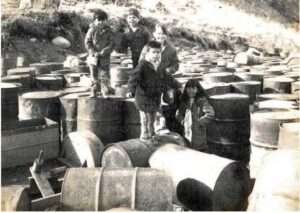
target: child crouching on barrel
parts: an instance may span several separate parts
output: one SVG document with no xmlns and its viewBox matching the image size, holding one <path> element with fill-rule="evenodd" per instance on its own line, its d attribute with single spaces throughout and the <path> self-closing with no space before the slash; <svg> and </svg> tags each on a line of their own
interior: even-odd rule
<svg viewBox="0 0 300 213">
<path fill-rule="evenodd" d="M 205 92 L 198 80 L 192 79 L 186 83 L 182 96 L 181 96 L 179 108 L 176 113 L 176 118 L 184 127 L 184 135 L 187 140 L 192 148 L 201 151 L 207 151 L 206 132 L 206 117 L 213 113 L 213 108 L 209 104 L 206 97 Z"/>
<path fill-rule="evenodd" d="M 128 84 L 129 92 L 126 97 L 135 97 L 135 102 L 136 106 L 140 113 L 141 125 L 141 133 L 140 138 L 142 141 L 146 141 L 150 140 L 154 142 L 153 137 L 155 135 L 154 124 L 156 119 L 156 115 L 160 108 L 161 99 L 162 93 L 166 91 L 168 87 L 170 80 L 164 70 L 157 69 L 160 63 L 161 57 L 161 44 L 156 41 L 149 41 L 146 47 L 146 51 L 145 58 L 139 61 L 138 66 L 134 70 L 130 77 Z"/>
</svg>

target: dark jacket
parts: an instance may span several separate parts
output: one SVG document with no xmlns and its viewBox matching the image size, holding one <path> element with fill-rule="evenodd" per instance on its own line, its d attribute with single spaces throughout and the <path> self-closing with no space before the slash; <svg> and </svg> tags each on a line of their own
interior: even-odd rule
<svg viewBox="0 0 300 213">
<path fill-rule="evenodd" d="M 103 55 L 99 56 L 99 66 L 104 69 L 109 70 L 110 59 L 110 55 L 113 49 L 113 33 L 111 28 L 107 25 L 102 25 L 96 26 L 92 24 L 91 24 L 85 38 L 85 46 L 87 50 L 90 54 L 97 52 L 103 52 Z"/>
<path fill-rule="evenodd" d="M 151 37 L 152 37 L 150 32 L 144 27 L 140 25 L 136 31 L 134 33 L 129 27 L 129 32 L 128 32 L 124 34 L 123 43 L 124 47 L 127 48 L 129 47 L 131 51 L 132 55 L 133 67 L 136 67 L 138 64 L 139 58 L 144 46 L 149 42 Z"/>
<path fill-rule="evenodd" d="M 166 70 L 168 67 L 170 70 L 170 74 L 172 74 L 176 72 L 178 70 L 179 66 L 179 60 L 177 55 L 177 51 L 173 45 L 168 41 L 167 40 L 164 48 L 161 53 L 161 62 L 159 66 L 159 69 Z M 143 60 L 147 51 L 147 47 L 144 47 L 140 56 L 140 60 Z"/>
<path fill-rule="evenodd" d="M 129 91 L 135 95 L 135 99 L 137 108 L 141 111 L 147 112 L 151 112 L 158 111 L 160 105 L 161 97 L 162 93 L 165 92 L 170 85 L 174 84 L 174 79 L 167 75 L 164 70 L 155 71 L 154 66 L 149 62 L 145 60 L 141 60 L 138 65 L 133 71 L 130 77 L 128 84 Z"/>
</svg>

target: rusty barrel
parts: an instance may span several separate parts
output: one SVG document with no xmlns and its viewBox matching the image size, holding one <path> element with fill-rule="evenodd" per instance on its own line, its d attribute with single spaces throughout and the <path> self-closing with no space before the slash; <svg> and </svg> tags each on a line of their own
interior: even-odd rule
<svg viewBox="0 0 300 213">
<path fill-rule="evenodd" d="M 294 80 L 290 78 L 284 77 L 277 77 L 273 78 L 265 78 L 264 80 L 263 89 L 264 93 L 291 93 L 291 85 Z"/>
<path fill-rule="evenodd" d="M 259 93 L 260 95 L 261 87 L 261 83 L 258 81 L 244 81 L 242 82 L 237 82 L 231 83 L 232 89 L 234 93 L 242 93 L 248 95 L 249 97 L 250 104 L 252 104 L 256 99 L 256 97 Z"/>
<path fill-rule="evenodd" d="M 234 80 L 234 75 L 232 73 L 224 72 L 218 72 L 220 73 L 216 72 L 218 73 L 208 73 L 203 75 L 203 81 L 210 82 L 218 83 L 221 82 L 227 83 L 235 81 Z"/>
<path fill-rule="evenodd" d="M 227 93 L 229 94 L 209 96 L 209 102 L 212 106 L 214 108 L 215 114 L 215 118 L 221 120 L 244 120 L 249 118 L 249 98 L 247 95 L 241 94 L 231 93 Z"/>
<path fill-rule="evenodd" d="M 300 124 L 299 122 L 297 123 L 284 123 L 280 125 L 279 135 L 278 146 L 279 149 L 287 149 L 300 150 Z"/>
<path fill-rule="evenodd" d="M 140 117 L 139 112 L 136 107 L 134 101 L 134 99 L 124 99 L 124 126 L 125 138 L 128 139 L 139 138 L 140 134 L 140 125 L 141 125 L 140 121 Z"/>
<path fill-rule="evenodd" d="M 261 164 L 256 180 L 253 191 L 249 198 L 249 202 L 248 211 L 278 211 L 282 212 L 291 211 L 300 211 L 300 175 L 299 177 L 300 169 L 300 150 L 277 150 L 265 156 Z"/>
<path fill-rule="evenodd" d="M 102 211 L 116 208 L 121 206 L 142 211 L 168 211 L 172 210 L 172 182 L 169 176 L 162 171 L 148 168 L 93 168 L 71 168 L 66 171 L 62 188 L 61 204 L 63 210 L 72 211 Z"/>
<path fill-rule="evenodd" d="M 151 155 L 156 149 L 162 145 L 167 143 L 171 143 L 183 146 L 185 145 L 184 139 L 178 134 L 173 132 L 164 134 L 156 135 L 155 139 L 156 143 L 139 141 L 139 139 L 132 139 L 125 141 L 120 142 L 107 145 L 104 150 L 102 154 L 101 161 L 101 167 L 118 168 L 142 167 L 149 167 L 148 161 Z"/>
<path fill-rule="evenodd" d="M 150 167 L 165 171 L 173 180 L 174 194 L 174 202 L 180 201 L 186 208 L 199 211 L 203 210 L 224 211 L 226 210 L 233 211 L 243 210 L 250 192 L 250 179 L 248 170 L 244 164 L 214 155 L 204 153 L 180 146 L 172 144 L 167 144 L 162 146 L 152 154 L 149 161 Z M 204 200 L 210 201 L 208 205 L 200 206 L 197 208 L 193 208 Z M 199 182 L 199 185 L 194 184 L 194 182 Z"/>
<path fill-rule="evenodd" d="M 19 96 L 19 119 L 24 120 L 28 119 L 41 118 L 47 117 L 54 121 L 59 122 L 60 118 L 60 104 L 59 97 L 61 93 L 57 91 L 37 91 L 33 92 L 28 92 L 23 94 Z"/>
<path fill-rule="evenodd" d="M 104 147 L 104 146 L 100 140 L 96 135 L 89 131 L 79 131 L 75 132 L 70 133 L 64 138 L 63 143 L 63 154 L 64 158 L 68 160 L 72 165 L 72 167 L 81 167 L 83 166 L 91 168 L 99 167 L 100 165 L 100 156 L 103 151 Z"/>
<path fill-rule="evenodd" d="M 32 90 L 33 86 L 34 79 L 33 81 L 32 75 L 26 74 L 24 75 L 12 75 L 4 77 L 1 78 L 1 82 L 10 83 L 20 83 L 22 86 L 21 90 L 23 91 L 27 91 Z"/>
<path fill-rule="evenodd" d="M 21 86 L 20 84 L 16 83 L 4 83 L 2 82 L 0 83 L 1 87 L 1 109 L 2 123 L 11 120 L 17 120 L 18 118 L 18 94 L 20 90 Z"/>
<path fill-rule="evenodd" d="M 69 133 L 70 133 L 77 130 L 77 113 L 78 99 L 80 95 L 87 95 L 87 93 L 85 92 L 80 92 L 78 93 L 72 93 L 65 95 L 64 95 L 59 98 L 61 103 L 60 112 L 61 136 L 62 141 Z"/>
<path fill-rule="evenodd" d="M 29 195 L 28 189 L 21 185 L 11 185 L 7 186 L 1 186 L 1 211 L 7 211 L 11 212 L 16 211 L 30 211 L 31 209 L 31 199 Z"/>
<path fill-rule="evenodd" d="M 80 96 L 78 100 L 77 126 L 77 131 L 84 130 L 88 130 L 96 134 L 105 145 L 109 143 L 121 141 L 124 139 L 124 134 L 122 122 L 123 120 L 123 98 L 112 96 L 106 98 L 98 96 L 99 97 Z"/>
<path fill-rule="evenodd" d="M 58 90 L 63 89 L 63 88 L 65 84 L 64 78 L 61 76 L 53 76 L 46 74 L 44 75 L 39 75 L 35 77 L 35 88 L 39 90 Z"/>
<path fill-rule="evenodd" d="M 132 69 L 132 67 L 127 67 L 117 66 L 113 66 L 115 67 L 111 67 L 110 72 L 110 77 L 111 85 L 114 87 L 123 85 L 127 84 L 129 77 L 130 72 Z"/>
<path fill-rule="evenodd" d="M 51 62 L 46 62 L 44 63 L 35 63 L 28 65 L 31 67 L 37 68 L 36 69 L 36 75 L 41 74 L 46 74 L 51 73 L 51 71 L 59 70 L 63 69 L 63 63 Z"/>
<path fill-rule="evenodd" d="M 250 145 L 249 141 L 250 133 L 250 119 L 242 120 L 237 120 L 227 121 L 215 119 L 211 117 L 208 117 L 207 120 L 206 130 L 207 138 L 208 149 L 210 153 L 215 154 L 219 156 L 243 162 L 248 163 L 250 159 Z"/>
</svg>

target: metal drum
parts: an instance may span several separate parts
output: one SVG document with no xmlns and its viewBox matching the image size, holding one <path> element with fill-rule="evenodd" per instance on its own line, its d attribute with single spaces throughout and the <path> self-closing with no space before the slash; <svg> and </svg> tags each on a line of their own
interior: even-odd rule
<svg viewBox="0 0 300 213">
<path fill-rule="evenodd" d="M 256 97 L 259 93 L 260 95 L 261 87 L 261 83 L 257 81 L 244 81 L 242 82 L 237 82 L 231 83 L 232 88 L 234 93 L 242 93 L 248 95 L 249 97 L 250 104 L 252 104 L 256 99 Z"/>
<path fill-rule="evenodd" d="M 12 83 L 18 83 L 22 85 L 21 90 L 22 91 L 28 91 L 32 89 L 33 87 L 33 80 L 32 76 L 27 74 L 28 75 L 12 75 L 4 77 L 1 78 L 1 82 Z"/>
<path fill-rule="evenodd" d="M 237 81 L 257 81 L 261 83 L 261 89 L 263 85 L 263 81 L 264 75 L 262 72 L 256 72 L 252 71 L 250 72 L 241 72 L 235 73 L 236 82 Z"/>
<path fill-rule="evenodd" d="M 299 122 L 297 123 L 284 123 L 280 125 L 279 135 L 278 148 L 281 149 L 285 149 L 300 150 L 300 124 Z"/>
<path fill-rule="evenodd" d="M 22 85 L 15 83 L 1 83 L 3 82 L 0 83 L 1 87 L 1 112 L 2 120 L 1 118 L 2 123 L 7 122 L 10 120 L 17 120 L 18 118 L 18 94 Z"/>
<path fill-rule="evenodd" d="M 201 86 L 205 89 L 205 91 L 208 96 L 219 95 L 226 94 L 231 92 L 231 88 L 229 83 L 210 83 L 202 81 L 201 83 L 200 81 Z"/>
<path fill-rule="evenodd" d="M 262 94 L 257 97 L 258 102 L 259 101 L 268 100 L 275 100 L 292 101 L 297 101 L 298 98 L 297 95 L 291 94 L 274 94 L 276 93 L 272 94 L 272 93 L 270 94 Z"/>
<path fill-rule="evenodd" d="M 62 210 L 73 211 L 102 211 L 121 206 L 142 211 L 172 211 L 172 181 L 169 176 L 162 171 L 148 168 L 121 168 L 117 169 L 109 168 L 72 168 L 67 170 L 64 179 L 62 190 L 61 202 Z"/>
<path fill-rule="evenodd" d="M 35 67 L 37 71 L 36 70 L 36 75 L 41 74 L 47 74 L 51 72 L 52 71 L 63 69 L 63 63 L 50 62 L 46 62 L 44 63 L 36 63 L 30 64 L 30 67 Z"/>
<path fill-rule="evenodd" d="M 28 189 L 21 185 L 11 185 L 7 186 L 1 186 L 1 211 L 7 211 L 11 212 L 16 211 L 30 211 L 31 209 L 31 199 L 29 195 Z"/>
<path fill-rule="evenodd" d="M 61 93 L 57 91 L 39 91 L 35 92 L 31 92 L 25 93 L 19 96 L 19 119 L 24 120 L 28 119 L 41 118 L 47 117 L 54 121 L 59 122 L 60 118 L 60 104 L 59 97 Z"/>
<path fill-rule="evenodd" d="M 245 208 L 250 190 L 250 179 L 248 170 L 245 165 L 228 159 L 209 154 L 204 153 L 180 146 L 171 144 L 166 144 L 161 147 L 152 154 L 149 161 L 151 168 L 159 169 L 164 171 L 172 178 L 173 182 L 174 202 L 180 201 L 186 208 L 199 211 L 201 210 L 224 211 L 236 211 L 245 209 Z M 192 208 L 203 202 L 203 200 L 208 200 L 211 202 L 197 208 Z M 203 184 L 193 184 L 196 182 L 200 182 Z"/>
<path fill-rule="evenodd" d="M 127 84 L 129 78 L 130 72 L 133 69 L 130 67 L 125 67 L 117 66 L 115 67 L 111 67 L 110 72 L 110 78 L 111 84 L 113 87 L 120 86 Z"/>
<path fill-rule="evenodd" d="M 291 93 L 291 85 L 294 80 L 290 78 L 282 77 L 277 77 L 273 78 L 265 78 L 264 81 L 263 89 L 264 93 Z"/>
<path fill-rule="evenodd" d="M 35 87 L 40 90 L 58 90 L 63 89 L 64 85 L 65 85 L 64 78 L 60 76 L 54 76 L 44 75 L 40 75 L 35 77 Z"/>
<path fill-rule="evenodd" d="M 59 74 L 66 75 L 64 74 L 74 73 L 74 70 L 68 68 L 67 70 L 66 68 L 64 69 L 51 71 L 51 74 Z"/>
<path fill-rule="evenodd" d="M 124 133 L 122 124 L 123 118 L 123 98 L 112 96 L 106 98 L 100 97 L 91 98 L 87 96 L 83 96 L 78 99 L 77 131 L 88 130 L 96 134 L 105 145 L 112 142 L 116 142 L 124 140 Z"/>
<path fill-rule="evenodd" d="M 36 68 L 32 67 L 17 67 L 19 68 L 15 68 L 7 70 L 7 74 L 8 76 L 15 75 L 29 75 L 34 76 L 36 72 Z"/>
<path fill-rule="evenodd" d="M 234 75 L 232 73 L 224 72 L 221 72 L 217 73 L 208 73 L 203 75 L 203 81 L 212 82 L 218 83 L 219 82 L 226 82 L 224 83 L 233 82 L 234 80 Z"/>
<path fill-rule="evenodd" d="M 215 114 L 216 119 L 223 120 L 245 120 L 249 118 L 249 97 L 246 95 L 242 94 L 228 93 L 229 94 L 209 96 L 209 102 L 212 106 L 214 108 Z"/>
<path fill-rule="evenodd" d="M 295 102 L 297 101 L 293 101 L 275 100 L 264 100 L 266 101 L 261 101 L 256 103 L 256 108 L 257 106 L 258 110 L 267 110 L 271 111 L 282 110 L 290 110 L 294 109 L 294 110 L 299 108 L 299 105 Z"/>
<path fill-rule="evenodd" d="M 87 95 L 87 93 L 85 92 L 81 92 L 77 93 L 73 93 L 62 96 L 58 99 L 60 99 L 61 106 L 60 111 L 61 118 L 60 116 L 61 132 L 61 140 L 62 140 L 70 133 L 77 130 L 77 113 L 78 99 L 80 95 Z"/>
<path fill-rule="evenodd" d="M 136 107 L 134 101 L 134 99 L 124 99 L 124 126 L 125 138 L 128 139 L 139 138 L 140 136 L 140 127 L 141 123 L 140 122 L 140 117 L 139 112 Z"/>
<path fill-rule="evenodd" d="M 82 167 L 82 166 L 90 168 L 100 167 L 100 156 L 103 151 L 104 147 L 104 146 L 100 140 L 96 135 L 89 131 L 77 131 L 79 132 L 74 132 L 70 133 L 64 138 L 63 143 L 63 148 L 64 152 L 63 154 L 64 158 L 68 160 L 72 165 L 72 167 Z"/>
<path fill-rule="evenodd" d="M 293 81 L 291 90 L 292 94 L 293 94 L 299 97 L 297 98 L 300 99 L 300 81 L 295 81 L 297 82 L 294 82 Z"/>
</svg>

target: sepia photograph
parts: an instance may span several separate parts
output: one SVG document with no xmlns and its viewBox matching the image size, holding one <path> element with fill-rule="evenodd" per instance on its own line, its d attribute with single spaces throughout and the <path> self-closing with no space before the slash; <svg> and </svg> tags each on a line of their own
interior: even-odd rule
<svg viewBox="0 0 300 213">
<path fill-rule="evenodd" d="M 1 0 L 1 211 L 49 211 L 102 211 L 125 212 L 140 211 L 179 212 L 190 211 L 219 212 L 228 211 L 273 212 L 300 211 L 300 47 L 299 0 Z"/>
</svg>

